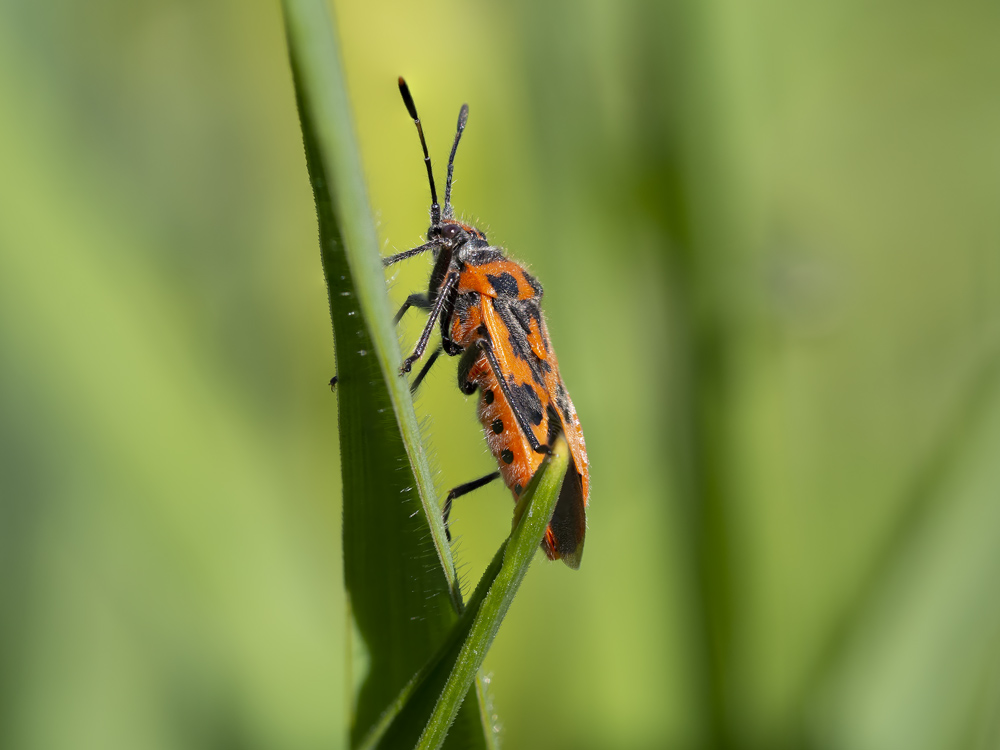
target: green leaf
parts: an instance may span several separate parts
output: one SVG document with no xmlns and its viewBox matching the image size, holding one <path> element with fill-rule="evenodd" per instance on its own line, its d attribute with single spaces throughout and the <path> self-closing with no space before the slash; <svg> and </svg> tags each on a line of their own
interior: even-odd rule
<svg viewBox="0 0 1000 750">
<path fill-rule="evenodd" d="M 357 697 L 352 723 L 352 746 L 375 723 L 381 713 L 440 646 L 457 619 L 461 604 L 453 563 L 406 380 L 398 374 L 401 357 L 386 295 L 384 278 L 345 87 L 333 21 L 323 0 L 286 0 L 283 4 L 291 63 L 309 173 L 317 206 L 322 263 L 328 289 L 339 376 L 337 388 L 343 485 L 344 567 L 352 614 L 369 655 L 370 669 Z M 484 747 L 492 734 L 477 714 L 477 700 L 469 701 L 456 722 L 452 747 Z"/>
<path fill-rule="evenodd" d="M 565 439 L 560 437 L 529 483 L 515 510 L 515 526 L 485 571 L 462 616 L 443 645 L 392 703 L 369 735 L 360 745 L 360 750 L 379 748 L 412 747 L 419 739 L 418 748 L 440 748 L 484 659 L 541 542 L 556 505 L 569 460 L 569 451 Z"/>
</svg>

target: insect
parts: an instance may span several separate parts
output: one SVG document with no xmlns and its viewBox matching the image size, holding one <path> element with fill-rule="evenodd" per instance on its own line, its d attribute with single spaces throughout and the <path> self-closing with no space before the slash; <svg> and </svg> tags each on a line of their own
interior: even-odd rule
<svg viewBox="0 0 1000 750">
<path fill-rule="evenodd" d="M 442 353 L 458 357 L 458 386 L 467 396 L 479 392 L 478 414 L 490 450 L 500 470 L 451 490 L 443 508 L 446 530 L 452 501 L 501 477 L 516 501 L 542 462 L 553 440 L 561 433 L 565 435 L 572 456 L 553 515 L 541 545 L 550 559 L 561 559 L 572 568 L 578 568 L 583 553 L 589 492 L 589 464 L 579 419 L 563 383 L 541 310 L 542 286 L 522 266 L 506 257 L 502 248 L 490 245 L 483 231 L 455 219 L 451 199 L 455 155 L 468 119 L 468 105 L 462 105 L 448 165 L 443 209 L 438 201 L 430 157 L 414 101 L 403 78 L 398 78 L 399 89 L 408 112 L 417 127 L 431 192 L 430 225 L 423 245 L 382 259 L 384 267 L 429 251 L 436 257 L 426 293 L 411 293 L 395 317 L 397 324 L 411 306 L 430 312 L 413 352 L 402 362 L 401 373 L 406 373 L 424 354 L 436 323 L 440 325 L 441 344 L 434 349 L 410 386 L 415 390 Z"/>
</svg>

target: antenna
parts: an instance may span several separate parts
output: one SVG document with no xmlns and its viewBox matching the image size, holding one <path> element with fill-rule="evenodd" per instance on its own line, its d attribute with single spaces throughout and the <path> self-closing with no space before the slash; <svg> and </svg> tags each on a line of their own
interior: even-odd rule
<svg viewBox="0 0 1000 750">
<path fill-rule="evenodd" d="M 398 80 L 399 89 L 405 105 L 409 114 L 417 128 L 424 156 L 424 159 L 429 181 L 432 201 L 431 210 L 431 220 L 432 226 L 440 225 L 441 215 L 440 206 L 437 200 L 436 189 L 432 171 L 431 162 L 420 120 L 418 116 L 414 102 L 404 78 L 400 76 Z"/>
<path fill-rule="evenodd" d="M 458 145 L 467 123 L 469 109 L 467 104 L 463 104 L 460 111 L 457 126 L 457 131 L 448 162 L 444 213 L 447 218 L 452 218 L 453 212 L 450 199 L 454 167 L 454 161 Z"/>
</svg>

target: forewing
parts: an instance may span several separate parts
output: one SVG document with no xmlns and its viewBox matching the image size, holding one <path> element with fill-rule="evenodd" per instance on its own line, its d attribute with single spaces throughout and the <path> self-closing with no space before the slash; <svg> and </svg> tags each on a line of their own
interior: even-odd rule
<svg viewBox="0 0 1000 750">
<path fill-rule="evenodd" d="M 499 298 L 485 300 L 483 318 L 491 343 L 512 395 L 513 407 L 518 410 L 540 443 L 546 443 L 549 429 L 548 420 L 548 406 L 550 399 L 546 389 L 545 372 L 546 363 L 535 354 L 528 338 L 529 332 L 523 323 L 525 312 L 515 309 L 526 302 Z"/>
</svg>

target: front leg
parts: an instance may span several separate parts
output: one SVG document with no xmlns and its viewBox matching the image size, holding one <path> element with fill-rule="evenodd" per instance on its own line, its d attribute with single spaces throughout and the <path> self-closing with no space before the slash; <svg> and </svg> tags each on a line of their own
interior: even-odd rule
<svg viewBox="0 0 1000 750">
<path fill-rule="evenodd" d="M 400 369 L 401 374 L 409 372 L 413 363 L 423 355 L 434 326 L 442 311 L 446 302 L 451 295 L 452 290 L 457 286 L 459 276 L 457 272 L 450 272 L 445 278 L 438 292 L 432 311 L 417 343 L 411 355 L 404 360 Z"/>
<path fill-rule="evenodd" d="M 388 267 L 408 258 L 413 257 L 417 255 L 440 246 L 440 241 L 435 240 L 424 244 L 415 248 L 390 256 L 382 258 L 382 263 L 383 267 Z"/>
</svg>

